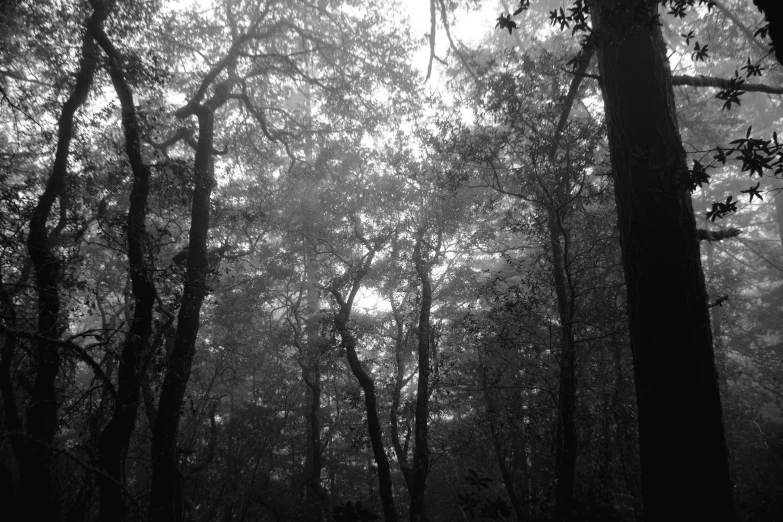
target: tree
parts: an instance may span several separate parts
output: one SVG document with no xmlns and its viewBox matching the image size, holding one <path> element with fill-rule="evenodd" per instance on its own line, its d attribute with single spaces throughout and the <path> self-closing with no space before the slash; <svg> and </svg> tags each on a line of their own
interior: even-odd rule
<svg viewBox="0 0 783 522">
<path fill-rule="evenodd" d="M 109 71 L 117 95 L 120 101 L 126 142 L 126 151 L 133 175 L 127 223 L 128 262 L 134 300 L 133 317 L 121 352 L 118 373 L 118 383 L 112 417 L 101 433 L 99 445 L 99 463 L 107 476 L 99 478 L 101 494 L 99 519 L 104 520 L 123 520 L 125 499 L 122 491 L 124 459 L 136 422 L 141 391 L 141 386 L 149 359 L 153 329 L 153 309 L 157 295 L 153 279 L 154 267 L 150 266 L 150 256 L 147 246 L 146 221 L 150 176 L 150 168 L 142 157 L 141 124 L 137 115 L 132 90 L 126 78 L 122 57 L 101 27 L 93 22 L 89 29 L 108 57 Z"/>
<path fill-rule="evenodd" d="M 639 414 L 643 495 L 646 515 L 655 520 L 677 515 L 736 518 L 713 351 L 707 298 L 690 195 L 687 191 L 690 177 L 674 110 L 674 97 L 657 10 L 658 2 L 646 1 L 628 3 L 606 1 L 577 5 L 568 17 L 562 12 L 553 14 L 553 20 L 563 27 L 570 21 L 578 25 L 574 30 L 586 30 L 586 14 L 591 14 L 594 27 L 585 42 L 585 50 L 596 48 L 608 131 L 628 298 L 628 308 Z M 671 431 L 665 423 L 673 418 L 685 431 L 685 435 Z M 688 484 L 700 483 L 698 493 L 689 491 Z M 681 400 L 682 394 L 692 398 L 689 404 Z M 718 495 L 720 502 L 708 501 Z"/>
<path fill-rule="evenodd" d="M 97 67 L 97 53 L 93 30 L 101 25 L 110 12 L 100 5 L 91 17 L 81 42 L 80 64 L 72 91 L 59 116 L 57 148 L 51 174 L 30 219 L 27 247 L 35 272 L 38 302 L 38 331 L 35 380 L 26 412 L 26 421 L 24 434 L 7 372 L 3 375 L 6 381 L 3 392 L 7 429 L 11 432 L 14 449 L 20 472 L 19 508 L 24 506 L 25 516 L 49 520 L 58 520 L 62 518 L 61 504 L 55 478 L 51 470 L 53 442 L 57 429 L 58 404 L 55 383 L 62 361 L 59 339 L 65 328 L 59 293 L 61 282 L 60 261 L 54 251 L 53 243 L 66 225 L 67 197 L 64 193 L 71 142 L 74 134 L 74 114 L 87 99 Z M 4 366 L 10 364 L 15 344 L 15 333 L 7 333 L 3 352 Z M 47 226 L 55 201 L 60 198 L 60 213 L 58 225 L 49 231 Z"/>
<path fill-rule="evenodd" d="M 665 48 L 657 18 L 656 2 L 619 3 L 606 1 L 593 4 L 592 12 L 608 131 L 628 298 L 628 308 L 639 414 L 642 485 L 645 515 L 655 521 L 676 517 L 703 517 L 726 520 L 737 518 L 729 472 L 718 381 L 716 374 L 705 285 L 690 194 L 683 185 L 688 171 L 678 130 L 669 71 L 665 59 Z"/>
</svg>

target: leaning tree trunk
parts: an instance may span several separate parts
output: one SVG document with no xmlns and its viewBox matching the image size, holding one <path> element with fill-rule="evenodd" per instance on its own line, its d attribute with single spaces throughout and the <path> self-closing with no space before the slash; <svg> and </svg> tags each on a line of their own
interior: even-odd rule
<svg viewBox="0 0 783 522">
<path fill-rule="evenodd" d="M 394 504 L 390 465 L 384 448 L 382 431 L 378 413 L 377 401 L 374 382 L 372 378 L 363 368 L 356 351 L 356 340 L 348 325 L 353 302 L 360 285 L 362 279 L 367 272 L 374 256 L 375 252 L 371 251 L 363 265 L 353 277 L 353 286 L 347 299 L 336 289 L 330 289 L 339 307 L 339 311 L 335 316 L 335 327 L 341 338 L 341 347 L 345 350 L 349 366 L 352 372 L 357 379 L 364 393 L 368 427 L 368 431 L 376 464 L 379 483 L 379 491 L 384 512 L 384 521 L 389 522 L 397 522 L 397 516 Z"/>
<path fill-rule="evenodd" d="M 225 102 L 229 89 L 219 84 L 216 96 L 203 104 L 192 102 L 175 114 L 181 118 L 194 114 L 198 117 L 199 131 L 194 168 L 194 187 L 186 276 L 175 338 L 161 390 L 152 439 L 152 476 L 149 518 L 151 522 L 169 522 L 181 519 L 183 511 L 181 489 L 181 481 L 176 452 L 180 413 L 190 375 L 200 323 L 199 317 L 202 304 L 208 292 L 207 281 L 209 270 L 207 251 L 207 236 L 209 225 L 210 201 L 213 178 L 212 156 L 213 152 L 214 110 Z"/>
<path fill-rule="evenodd" d="M 60 262 L 51 245 L 51 239 L 57 236 L 65 224 L 64 194 L 69 153 L 75 125 L 74 118 L 76 111 L 86 100 L 92 84 L 97 63 L 96 50 L 91 27 L 99 27 L 109 13 L 104 9 L 96 9 L 90 19 L 82 40 L 82 57 L 73 92 L 63 106 L 58 123 L 58 140 L 52 172 L 33 212 L 29 227 L 27 247 L 35 272 L 38 297 L 38 334 L 56 341 L 65 329 L 59 298 L 60 275 Z M 37 341 L 35 361 L 36 373 L 26 414 L 26 435 L 24 443 L 16 445 L 19 450 L 16 455 L 20 476 L 19 503 L 27 519 L 53 521 L 61 519 L 62 515 L 60 500 L 52 470 L 52 445 L 58 426 L 58 408 L 55 384 L 61 363 L 60 348 L 56 343 L 41 339 Z M 60 197 L 60 222 L 50 235 L 46 228 L 55 200 Z"/>
<path fill-rule="evenodd" d="M 120 521 L 124 519 L 125 505 L 122 488 L 124 459 L 136 421 L 144 369 L 149 351 L 156 291 L 153 279 L 153 267 L 149 266 L 149 256 L 146 250 L 146 219 L 150 172 L 149 167 L 142 158 L 138 119 L 131 89 L 126 80 L 122 64 L 123 58 L 100 27 L 92 27 L 98 42 L 108 56 L 109 73 L 121 105 L 122 119 L 126 141 L 126 151 L 133 174 L 133 178 L 127 222 L 128 259 L 134 304 L 132 321 L 124 342 L 119 363 L 117 387 L 118 403 L 114 405 L 112 417 L 101 433 L 99 443 L 99 464 L 105 475 L 98 476 L 100 491 L 100 504 L 99 519 L 108 522 Z"/>
<path fill-rule="evenodd" d="M 690 194 L 686 188 L 687 164 L 679 133 L 665 47 L 657 17 L 657 1 L 600 0 L 591 3 L 613 172 L 625 276 L 627 285 L 631 343 L 637 391 L 643 499 L 646 520 L 733 520 L 737 518 L 730 478 L 705 285 Z"/>
</svg>

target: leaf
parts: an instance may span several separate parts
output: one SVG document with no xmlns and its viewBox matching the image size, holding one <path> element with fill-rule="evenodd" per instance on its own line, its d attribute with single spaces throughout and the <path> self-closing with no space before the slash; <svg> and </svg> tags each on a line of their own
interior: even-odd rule
<svg viewBox="0 0 783 522">
<path fill-rule="evenodd" d="M 760 184 L 761 183 L 757 183 L 754 187 L 750 187 L 746 190 L 742 190 L 741 193 L 749 194 L 750 198 L 749 202 L 753 203 L 752 202 L 754 197 L 758 197 L 759 199 L 763 201 L 763 197 L 759 194 L 764 191 L 758 191 Z"/>
<path fill-rule="evenodd" d="M 516 16 L 525 11 L 529 9 L 529 6 L 530 0 L 521 0 L 519 8 L 517 8 L 513 14 L 513 16 Z"/>
<path fill-rule="evenodd" d="M 497 19 L 497 23 L 495 27 L 502 29 L 500 30 L 507 29 L 510 35 L 513 29 L 517 28 L 517 24 L 511 18 L 510 14 L 504 17 L 502 13 Z"/>
<path fill-rule="evenodd" d="M 694 47 L 694 51 L 691 56 L 694 61 L 704 61 L 708 54 L 708 44 L 701 46 L 697 40 Z"/>
</svg>

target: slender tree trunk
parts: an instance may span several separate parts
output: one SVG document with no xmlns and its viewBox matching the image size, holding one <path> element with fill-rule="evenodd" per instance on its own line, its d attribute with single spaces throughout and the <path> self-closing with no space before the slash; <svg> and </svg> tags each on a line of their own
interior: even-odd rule
<svg viewBox="0 0 783 522">
<path fill-rule="evenodd" d="M 406 343 L 405 321 L 400 308 L 395 301 L 394 294 L 400 278 L 400 274 L 396 273 L 389 287 L 388 297 L 395 326 L 394 343 L 395 364 L 396 368 L 394 382 L 392 390 L 392 402 L 390 410 L 390 428 L 392 445 L 409 494 L 413 491 L 413 473 L 408 458 L 408 443 L 410 439 L 410 431 L 407 435 L 404 446 L 400 440 L 399 427 L 399 411 L 403 388 L 405 384 L 405 364 L 404 359 Z M 395 263 L 399 262 L 399 246 L 398 237 L 393 237 L 392 244 L 391 258 Z"/>
<path fill-rule="evenodd" d="M 489 381 L 488 374 L 488 368 L 482 362 L 480 370 L 485 401 L 487 407 L 488 421 L 493 448 L 498 466 L 503 479 L 505 488 L 518 519 L 525 520 L 525 516 L 522 505 L 516 493 L 512 474 L 511 473 L 510 466 L 506 464 L 506 456 L 503 451 L 503 447 L 502 435 L 498 427 L 498 422 L 497 417 L 499 413 L 497 407 L 497 402 L 493 394 L 493 388 Z"/>
<path fill-rule="evenodd" d="M 194 114 L 198 117 L 199 131 L 194 169 L 194 188 L 189 239 L 188 264 L 181 306 L 178 314 L 176 335 L 161 390 L 152 439 L 152 478 L 149 516 L 150 522 L 168 522 L 181 520 L 183 514 L 181 477 L 178 465 L 177 440 L 180 414 L 191 370 L 200 323 L 199 317 L 202 304 L 208 292 L 207 281 L 209 270 L 207 251 L 207 236 L 209 225 L 210 201 L 213 179 L 212 159 L 214 124 L 214 110 L 225 102 L 229 89 L 220 84 L 216 89 L 217 95 L 203 104 L 190 104 L 176 114 L 179 118 Z"/>
<path fill-rule="evenodd" d="M 415 415 L 415 443 L 412 475 L 413 477 L 411 493 L 410 516 L 411 522 L 422 522 L 427 521 L 425 496 L 426 480 L 429 469 L 428 418 L 430 393 L 429 386 L 430 364 L 430 318 L 432 302 L 432 286 L 430 278 L 431 262 L 424 262 L 422 248 L 422 236 L 420 235 L 415 246 L 413 256 L 416 271 L 421 282 L 421 294 L 418 330 L 418 372 L 417 393 Z"/>
<path fill-rule="evenodd" d="M 646 521 L 669 520 L 737 520 L 729 469 L 704 278 L 690 193 L 684 187 L 687 166 L 677 124 L 673 92 L 664 44 L 657 18 L 657 2 L 650 0 L 602 0 L 591 3 L 609 140 L 628 299 L 631 345 L 633 353 L 638 405 L 643 498 Z"/>
<path fill-rule="evenodd" d="M 323 445 L 321 438 L 320 417 L 321 391 L 321 343 L 325 341 L 320 336 L 319 330 L 318 317 L 320 311 L 318 291 L 311 281 L 307 281 L 307 314 L 309 318 L 305 326 L 305 339 L 302 347 L 305 353 L 302 367 L 303 377 L 308 390 L 309 410 L 308 445 L 305 467 L 307 486 L 307 503 L 310 510 L 310 516 L 320 518 L 320 512 L 327 521 L 333 521 L 332 504 L 328 493 L 321 483 Z M 307 255 L 316 255 L 313 251 Z M 310 272 L 311 266 L 307 272 L 309 277 Z"/>
<path fill-rule="evenodd" d="M 374 382 L 362 366 L 356 351 L 356 340 L 348 326 L 353 300 L 360 286 L 361 281 L 369 268 L 375 252 L 371 251 L 368 255 L 363 267 L 354 276 L 352 289 L 348 298 L 344 299 L 341 293 L 335 289 L 330 289 L 339 307 L 339 311 L 335 317 L 335 326 L 341 337 L 341 347 L 346 350 L 346 354 L 349 366 L 352 372 L 357 379 L 364 393 L 369 435 L 377 468 L 380 495 L 386 522 L 397 522 L 397 515 L 394 505 L 390 467 L 389 461 L 384 448 L 382 431 L 379 419 L 377 401 Z"/>
<path fill-rule="evenodd" d="M 117 395 L 121 403 L 115 405 L 111 419 L 101 434 L 99 444 L 99 464 L 108 476 L 99 476 L 100 498 L 99 519 L 111 522 L 124 520 L 125 503 L 122 490 L 124 459 L 135 424 L 140 400 L 141 383 L 149 351 L 156 291 L 153 280 L 153 267 L 149 266 L 149 256 L 146 250 L 146 211 L 149 188 L 150 169 L 142 158 L 138 119 L 136 114 L 132 91 L 125 78 L 121 56 L 100 27 L 92 27 L 97 40 L 108 56 L 109 72 L 121 105 L 122 119 L 126 141 L 126 151 L 133 174 L 133 178 L 127 222 L 128 259 L 134 304 L 132 321 L 121 352 L 118 373 Z"/>
<path fill-rule="evenodd" d="M 530 477 L 528 465 L 527 435 L 526 412 L 524 406 L 527 393 L 523 391 L 521 397 L 517 399 L 516 416 L 517 421 L 521 426 L 513 433 L 513 447 L 512 470 L 513 489 L 517 498 L 521 505 L 520 510 L 518 513 L 520 521 L 525 520 L 529 517 Z"/>
<path fill-rule="evenodd" d="M 70 145 L 74 134 L 74 117 L 77 110 L 86 100 L 92 84 L 97 62 L 95 42 L 91 27 L 99 27 L 109 13 L 103 9 L 97 9 L 92 15 L 82 40 L 82 55 L 74 89 L 63 107 L 58 123 L 58 141 L 52 173 L 32 215 L 27 242 L 28 251 L 35 271 L 38 297 L 38 334 L 57 340 L 65 329 L 60 303 L 59 290 L 61 274 L 59 260 L 50 243 L 50 239 L 57 236 L 65 224 L 66 211 L 64 194 Z M 58 408 L 55 385 L 61 362 L 60 346 L 39 339 L 36 348 L 36 374 L 26 415 L 26 438 L 21 452 L 16 455 L 21 475 L 19 501 L 25 510 L 25 516 L 32 520 L 56 521 L 62 518 L 61 506 L 56 483 L 52 473 L 52 445 L 58 424 Z M 60 197 L 60 222 L 50 235 L 46 228 L 55 200 Z"/>
<path fill-rule="evenodd" d="M 549 208 L 549 233 L 553 259 L 553 269 L 560 324 L 560 367 L 558 401 L 560 424 L 558 428 L 556 455 L 557 480 L 556 499 L 558 510 L 565 515 L 570 509 L 573 495 L 577 448 L 576 405 L 575 352 L 572 326 L 575 303 L 567 275 L 565 254 L 559 238 L 566 236 L 562 229 L 557 209 Z"/>
<path fill-rule="evenodd" d="M 399 430 L 399 421 L 398 416 L 401 399 L 401 394 L 404 383 L 404 367 L 403 352 L 405 344 L 404 331 L 404 321 L 398 309 L 393 300 L 393 292 L 390 298 L 396 328 L 395 349 L 395 355 L 396 369 L 394 385 L 392 392 L 392 403 L 390 411 L 390 423 L 391 439 L 394 450 L 409 493 L 412 493 L 413 483 L 413 478 L 412 471 L 407 458 L 408 449 L 407 438 L 404 447 L 400 441 Z"/>
<path fill-rule="evenodd" d="M 568 165 L 558 161 L 557 156 L 567 125 L 572 107 L 578 95 L 582 81 L 595 51 L 588 49 L 581 57 L 563 104 L 548 153 L 548 162 L 554 170 L 555 187 L 540 186 L 547 213 L 547 228 L 552 254 L 552 267 L 560 326 L 560 343 L 558 401 L 559 423 L 557 429 L 556 464 L 557 477 L 556 502 L 558 511 L 564 515 L 570 511 L 573 495 L 578 441 L 576 423 L 576 363 L 573 324 L 576 302 L 568 265 L 568 235 L 563 223 L 568 206 L 565 202 L 571 199 L 571 181 L 573 177 Z"/>
</svg>

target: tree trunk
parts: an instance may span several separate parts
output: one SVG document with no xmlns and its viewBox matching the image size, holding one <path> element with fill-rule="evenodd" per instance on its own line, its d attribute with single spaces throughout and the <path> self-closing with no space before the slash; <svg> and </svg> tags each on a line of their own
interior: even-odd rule
<svg viewBox="0 0 783 522">
<path fill-rule="evenodd" d="M 405 344 L 404 329 L 404 323 L 402 315 L 394 302 L 393 291 L 389 296 L 396 328 L 395 347 L 395 355 L 396 369 L 394 385 L 392 391 L 392 403 L 390 411 L 390 427 L 392 444 L 409 493 L 412 493 L 413 483 L 412 470 L 407 460 L 408 446 L 408 438 L 404 446 L 400 443 L 398 414 L 401 400 L 401 394 L 404 383 L 404 367 L 403 352 Z"/>
<path fill-rule="evenodd" d="M 153 280 L 153 267 L 148 266 L 149 255 L 146 250 L 146 211 L 149 188 L 150 169 L 142 158 L 139 125 L 131 89 L 126 80 L 122 64 L 122 58 L 100 27 L 93 27 L 97 40 L 108 56 L 109 72 L 121 106 L 127 153 L 133 174 L 133 178 L 127 222 L 128 261 L 134 302 L 133 317 L 121 352 L 118 372 L 117 395 L 121 403 L 115 404 L 111 419 L 101 434 L 99 444 L 99 464 L 107 476 L 99 476 L 100 498 L 99 519 L 108 522 L 120 521 L 124 519 L 125 503 L 122 490 L 124 459 L 135 424 L 140 400 L 141 383 L 149 351 L 156 291 Z"/>
<path fill-rule="evenodd" d="M 196 342 L 200 324 L 199 317 L 202 304 L 208 292 L 207 279 L 209 272 L 207 252 L 207 241 L 213 173 L 212 161 L 214 122 L 214 110 L 223 104 L 228 94 L 228 89 L 221 85 L 216 88 L 216 96 L 204 104 L 190 104 L 176 114 L 182 118 L 194 113 L 198 117 L 199 131 L 194 169 L 194 188 L 189 241 L 188 262 L 181 307 L 178 314 L 176 335 L 161 390 L 152 439 L 152 478 L 149 517 L 151 522 L 169 522 L 182 519 L 183 513 L 180 471 L 178 467 L 177 442 L 180 415 L 195 353 Z"/>
<path fill-rule="evenodd" d="M 502 435 L 498 426 L 498 415 L 497 402 L 493 394 L 494 390 L 489 381 L 488 374 L 488 368 L 482 363 L 480 368 L 482 383 L 487 410 L 489 428 L 496 460 L 503 479 L 505 488 L 518 519 L 521 521 L 526 519 L 522 504 L 516 494 L 513 477 L 511 473 L 510 466 L 506 464 L 506 456 L 503 451 L 503 447 Z"/>
<path fill-rule="evenodd" d="M 320 417 L 321 389 L 321 345 L 326 341 L 320 337 L 318 319 L 320 311 L 318 291 L 312 281 L 305 281 L 306 288 L 307 313 L 308 318 L 304 327 L 305 337 L 302 341 L 303 359 L 301 368 L 304 381 L 308 389 L 307 397 L 309 405 L 308 446 L 306 456 L 305 470 L 307 487 L 306 494 L 309 517 L 321 519 L 320 512 L 327 521 L 333 520 L 331 500 L 328 493 L 321 483 L 323 445 L 321 439 Z M 308 250 L 307 254 L 308 258 L 307 277 L 314 271 L 315 252 Z"/>
<path fill-rule="evenodd" d="M 643 499 L 646 520 L 733 520 L 737 519 L 729 470 L 705 285 L 690 194 L 684 186 L 687 166 L 677 124 L 671 76 L 666 60 L 665 47 L 657 19 L 657 1 L 600 0 L 591 4 L 609 139 L 628 299 L 631 342 L 638 400 Z"/>
<path fill-rule="evenodd" d="M 339 311 L 335 317 L 335 326 L 341 337 L 341 347 L 346 350 L 346 354 L 351 371 L 357 379 L 364 393 L 369 435 L 377 468 L 379 484 L 379 491 L 384 512 L 384 521 L 389 522 L 397 522 L 397 516 L 394 504 L 391 475 L 389 461 L 384 448 L 381 425 L 379 420 L 374 381 L 363 368 L 356 352 L 356 340 L 348 326 L 353 300 L 359 288 L 361 280 L 368 270 L 374 256 L 374 251 L 370 251 L 363 266 L 354 276 L 352 289 L 347 300 L 343 298 L 342 294 L 336 289 L 330 289 L 339 307 Z"/>
<path fill-rule="evenodd" d="M 430 359 L 430 318 L 432 302 L 432 286 L 430 278 L 431 261 L 426 263 L 423 258 L 422 247 L 423 239 L 421 233 L 414 248 L 413 259 L 416 271 L 422 284 L 418 330 L 418 372 L 417 393 L 415 415 L 415 432 L 414 437 L 415 443 L 413 460 L 410 517 L 411 522 L 423 522 L 427 520 L 425 497 L 426 480 L 429 468 L 428 422 Z"/>
<path fill-rule="evenodd" d="M 775 194 L 774 198 L 776 211 L 776 219 L 778 227 L 779 237 L 781 241 L 781 247 L 783 250 L 783 195 L 781 195 L 783 192 L 783 187 Z"/>
<path fill-rule="evenodd" d="M 573 104 L 576 99 L 584 76 L 592 58 L 593 50 L 589 48 L 582 56 L 570 85 L 553 135 L 548 160 L 553 169 L 556 185 L 548 190 L 542 186 L 547 216 L 548 233 L 552 252 L 552 267 L 560 328 L 560 341 L 558 407 L 560 420 L 557 432 L 556 463 L 557 478 L 556 503 L 561 515 L 570 511 L 573 495 L 577 449 L 576 408 L 576 365 L 573 325 L 576 304 L 573 284 L 569 270 L 568 235 L 563 223 L 572 195 L 572 175 L 569 165 L 558 162 L 557 155 L 568 121 Z"/>
<path fill-rule="evenodd" d="M 575 350 L 573 334 L 574 298 L 567 272 L 565 253 L 560 241 L 561 236 L 565 239 L 565 233 L 562 229 L 557 208 L 548 208 L 550 245 L 552 249 L 554 278 L 560 324 L 560 355 L 559 360 L 560 368 L 558 398 L 560 422 L 557 433 L 556 463 L 557 477 L 556 501 L 558 510 L 563 514 L 567 513 L 570 509 L 573 495 L 577 445 L 576 412 Z"/>
<path fill-rule="evenodd" d="M 74 116 L 79 107 L 85 102 L 92 84 L 97 62 L 96 50 L 91 27 L 99 27 L 109 13 L 104 9 L 97 9 L 92 15 L 82 40 L 82 55 L 73 92 L 63 106 L 58 123 L 58 141 L 52 173 L 34 210 L 30 222 L 27 245 L 36 276 L 38 299 L 38 334 L 57 340 L 66 328 L 61 314 L 59 293 L 60 279 L 60 262 L 50 243 L 50 239 L 57 236 L 65 224 L 66 211 L 64 194 L 70 145 L 74 134 Z M 62 510 L 55 480 L 52 474 L 52 445 L 58 426 L 58 408 L 55 385 L 61 362 L 60 346 L 39 339 L 36 343 L 36 374 L 26 414 L 26 435 L 22 451 L 16 455 L 21 476 L 19 501 L 25 510 L 25 516 L 31 520 L 61 520 Z M 50 235 L 46 228 L 55 200 L 60 197 L 60 221 Z"/>
</svg>

